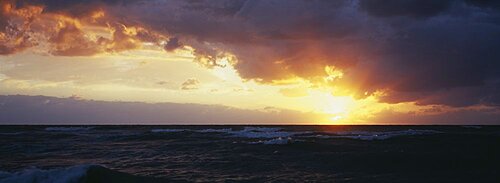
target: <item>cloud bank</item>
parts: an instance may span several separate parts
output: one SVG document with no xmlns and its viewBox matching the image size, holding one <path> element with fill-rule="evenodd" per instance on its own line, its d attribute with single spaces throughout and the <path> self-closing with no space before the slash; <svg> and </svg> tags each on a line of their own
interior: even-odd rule
<svg viewBox="0 0 500 183">
<path fill-rule="evenodd" d="M 84 124 L 161 124 L 317 124 L 327 121 L 331 116 L 322 114 L 301 112 L 290 110 L 286 110 L 269 107 L 257 110 L 248 110 L 218 105 L 185 104 L 177 103 L 153 103 L 85 100 L 76 95 L 68 98 L 61 98 L 42 96 L 8 95 L 0 95 L 0 124 L 54 124 L 61 125 Z M 381 111 L 360 124 L 446 124 L 482 124 L 491 125 L 500 124 L 500 111 L 491 108 L 475 109 L 465 109 L 450 111 L 438 111 L 441 109 L 436 107 L 435 111 L 417 111 L 406 113 L 394 111 L 390 109 Z"/>
<path fill-rule="evenodd" d="M 39 96 L 7 95 L 0 95 L 0 124 L 102 124 L 214 124 L 278 124 L 282 123 L 293 124 L 309 124 L 319 119 L 322 115 L 311 113 L 304 113 L 296 111 L 275 109 L 271 108 L 259 110 L 247 110 L 217 105 L 186 104 L 174 103 L 156 103 L 130 102 L 113 102 L 86 100 L 81 99 L 77 96 L 73 96 L 69 98 L 62 98 Z"/>
</svg>

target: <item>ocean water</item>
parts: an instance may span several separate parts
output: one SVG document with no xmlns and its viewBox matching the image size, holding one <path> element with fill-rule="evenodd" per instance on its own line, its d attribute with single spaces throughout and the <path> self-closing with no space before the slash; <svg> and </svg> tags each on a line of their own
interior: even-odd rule
<svg viewBox="0 0 500 183">
<path fill-rule="evenodd" d="M 58 183 L 75 182 L 369 182 L 500 182 L 500 126 L 0 126 L 0 183 L 13 182 L 54 182 Z"/>
</svg>

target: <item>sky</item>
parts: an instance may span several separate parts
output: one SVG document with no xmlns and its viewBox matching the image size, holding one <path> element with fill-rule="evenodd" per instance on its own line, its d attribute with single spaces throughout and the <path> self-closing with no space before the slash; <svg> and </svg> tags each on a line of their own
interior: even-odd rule
<svg viewBox="0 0 500 183">
<path fill-rule="evenodd" d="M 500 2 L 492 0 L 343 0 L 336 1 L 318 0 L 73 0 L 0 0 L 0 115 L 0 124 L 38 123 L 83 123 L 102 124 L 106 123 L 163 124 L 261 124 L 500 124 L 500 11 Z"/>
</svg>

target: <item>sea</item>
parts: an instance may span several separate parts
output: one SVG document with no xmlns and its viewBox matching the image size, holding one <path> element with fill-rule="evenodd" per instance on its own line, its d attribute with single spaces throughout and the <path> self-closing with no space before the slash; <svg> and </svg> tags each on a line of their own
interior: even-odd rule
<svg viewBox="0 0 500 183">
<path fill-rule="evenodd" d="M 413 182 L 487 182 L 496 183 L 500 182 L 500 126 L 365 126 L 361 125 L 343 126 L 282 126 L 226 125 L 201 126 L 197 125 L 143 126 L 139 125 L 115 126 L 0 126 L 0 183 L 28 183 L 131 182 L 308 182 L 364 182 L 368 183 Z"/>
</svg>

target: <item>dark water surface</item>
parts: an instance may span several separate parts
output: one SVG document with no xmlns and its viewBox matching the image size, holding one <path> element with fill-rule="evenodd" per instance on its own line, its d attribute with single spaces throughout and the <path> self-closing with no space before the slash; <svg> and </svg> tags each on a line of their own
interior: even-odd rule
<svg viewBox="0 0 500 183">
<path fill-rule="evenodd" d="M 0 126 L 0 182 L 175 182 L 500 182 L 500 126 Z"/>
</svg>

